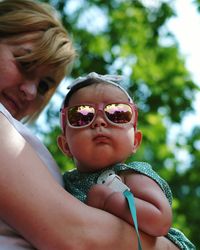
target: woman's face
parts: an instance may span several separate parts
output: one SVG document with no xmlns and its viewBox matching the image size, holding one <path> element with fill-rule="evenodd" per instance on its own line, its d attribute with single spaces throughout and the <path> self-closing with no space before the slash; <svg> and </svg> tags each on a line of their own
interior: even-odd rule
<svg viewBox="0 0 200 250">
<path fill-rule="evenodd" d="M 51 68 L 47 66 L 40 66 L 32 71 L 26 71 L 25 65 L 17 60 L 17 58 L 31 52 L 34 48 L 34 44 L 31 42 L 26 42 L 21 44 L 12 42 L 5 40 L 0 40 L 0 101 L 5 107 L 12 115 L 14 117 L 19 120 L 26 116 L 31 115 L 42 105 L 45 99 L 45 96 L 49 89 L 54 86 L 55 82 L 53 78 L 53 72 Z"/>
</svg>

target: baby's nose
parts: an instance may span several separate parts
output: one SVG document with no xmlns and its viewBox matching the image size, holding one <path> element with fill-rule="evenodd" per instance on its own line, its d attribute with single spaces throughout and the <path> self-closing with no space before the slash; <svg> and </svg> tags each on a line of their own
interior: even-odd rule
<svg viewBox="0 0 200 250">
<path fill-rule="evenodd" d="M 102 127 L 100 126 L 104 127 L 107 127 L 107 122 L 103 115 L 103 113 L 99 111 L 91 126 L 93 127 L 91 128 Z"/>
</svg>

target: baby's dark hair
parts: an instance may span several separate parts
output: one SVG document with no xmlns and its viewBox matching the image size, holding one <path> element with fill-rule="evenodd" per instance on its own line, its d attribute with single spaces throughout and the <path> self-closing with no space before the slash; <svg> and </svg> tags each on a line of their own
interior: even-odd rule
<svg viewBox="0 0 200 250">
<path fill-rule="evenodd" d="M 67 94 L 64 100 L 63 107 L 67 107 L 69 104 L 70 99 L 74 93 L 78 91 L 78 90 L 83 88 L 87 86 L 89 86 L 95 84 L 100 84 L 102 83 L 107 84 L 111 84 L 107 82 L 106 81 L 94 78 L 89 78 L 73 86 Z"/>
<path fill-rule="evenodd" d="M 71 97 L 77 90 L 90 85 L 95 84 L 99 84 L 101 83 L 114 85 L 115 86 L 122 90 L 127 96 L 130 103 L 133 103 L 133 100 L 123 86 L 120 84 L 122 80 L 122 76 L 118 75 L 102 75 L 96 73 L 96 72 L 92 72 L 87 75 L 86 76 L 77 78 L 69 87 L 69 91 L 66 96 L 62 105 L 62 108 L 66 107 L 69 105 L 69 101 Z"/>
</svg>

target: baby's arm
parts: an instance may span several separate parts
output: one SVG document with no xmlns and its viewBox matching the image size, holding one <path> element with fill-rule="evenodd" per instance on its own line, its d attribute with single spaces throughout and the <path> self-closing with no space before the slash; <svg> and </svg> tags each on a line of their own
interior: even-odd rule
<svg viewBox="0 0 200 250">
<path fill-rule="evenodd" d="M 156 182 L 144 175 L 127 171 L 121 175 L 122 180 L 131 190 L 134 195 L 137 212 L 138 224 L 140 230 L 151 235 L 158 236 L 162 235 L 166 235 L 171 225 L 172 215 L 171 208 L 168 201 L 163 192 Z M 88 199 L 87 204 L 105 210 L 127 221 L 128 223 L 133 224 L 129 208 L 126 200 L 122 193 L 112 191 L 111 189 L 103 185 L 94 185 L 91 189 L 88 195 Z"/>
</svg>

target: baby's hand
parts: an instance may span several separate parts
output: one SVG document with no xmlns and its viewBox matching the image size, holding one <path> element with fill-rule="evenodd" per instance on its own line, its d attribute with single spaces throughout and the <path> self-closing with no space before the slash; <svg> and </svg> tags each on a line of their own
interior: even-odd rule
<svg viewBox="0 0 200 250">
<path fill-rule="evenodd" d="M 106 209 L 106 208 L 108 204 L 107 202 L 113 200 L 114 202 L 119 201 L 124 202 L 124 198 L 122 194 L 125 190 L 130 190 L 122 181 L 120 177 L 118 175 L 117 176 L 113 170 L 107 170 L 102 173 L 97 180 L 97 184 L 92 186 L 88 194 L 87 200 L 87 204 L 94 207 L 101 209 Z"/>
<path fill-rule="evenodd" d="M 103 184 L 97 184 L 92 186 L 88 193 L 87 202 L 88 205 L 96 208 L 104 210 L 111 213 L 116 216 L 126 221 L 132 225 L 133 225 L 133 222 L 131 214 L 125 197 L 121 191 L 121 188 L 119 192 L 118 184 L 117 187 L 117 191 L 115 191 L 111 188 L 110 189 L 110 185 L 107 186 Z M 125 184 L 120 181 L 120 186 L 123 185 L 123 190 L 125 185 Z M 112 183 L 111 181 L 111 186 L 113 185 Z M 116 186 L 115 182 L 114 186 Z"/>
<path fill-rule="evenodd" d="M 99 177 L 97 181 L 98 184 L 102 184 L 105 185 L 113 190 L 113 191 L 118 192 L 122 192 L 122 193 L 127 190 L 131 191 L 130 190 L 129 187 L 123 183 L 120 177 L 121 176 L 116 175 L 114 171 L 112 170 L 108 170 L 104 172 L 99 176 Z"/>
<path fill-rule="evenodd" d="M 89 191 L 88 194 L 86 203 L 90 206 L 101 209 L 104 209 L 105 204 L 108 199 L 115 191 L 114 191 L 110 188 L 105 185 L 99 184 L 95 184 L 97 185 L 93 185 Z"/>
</svg>

